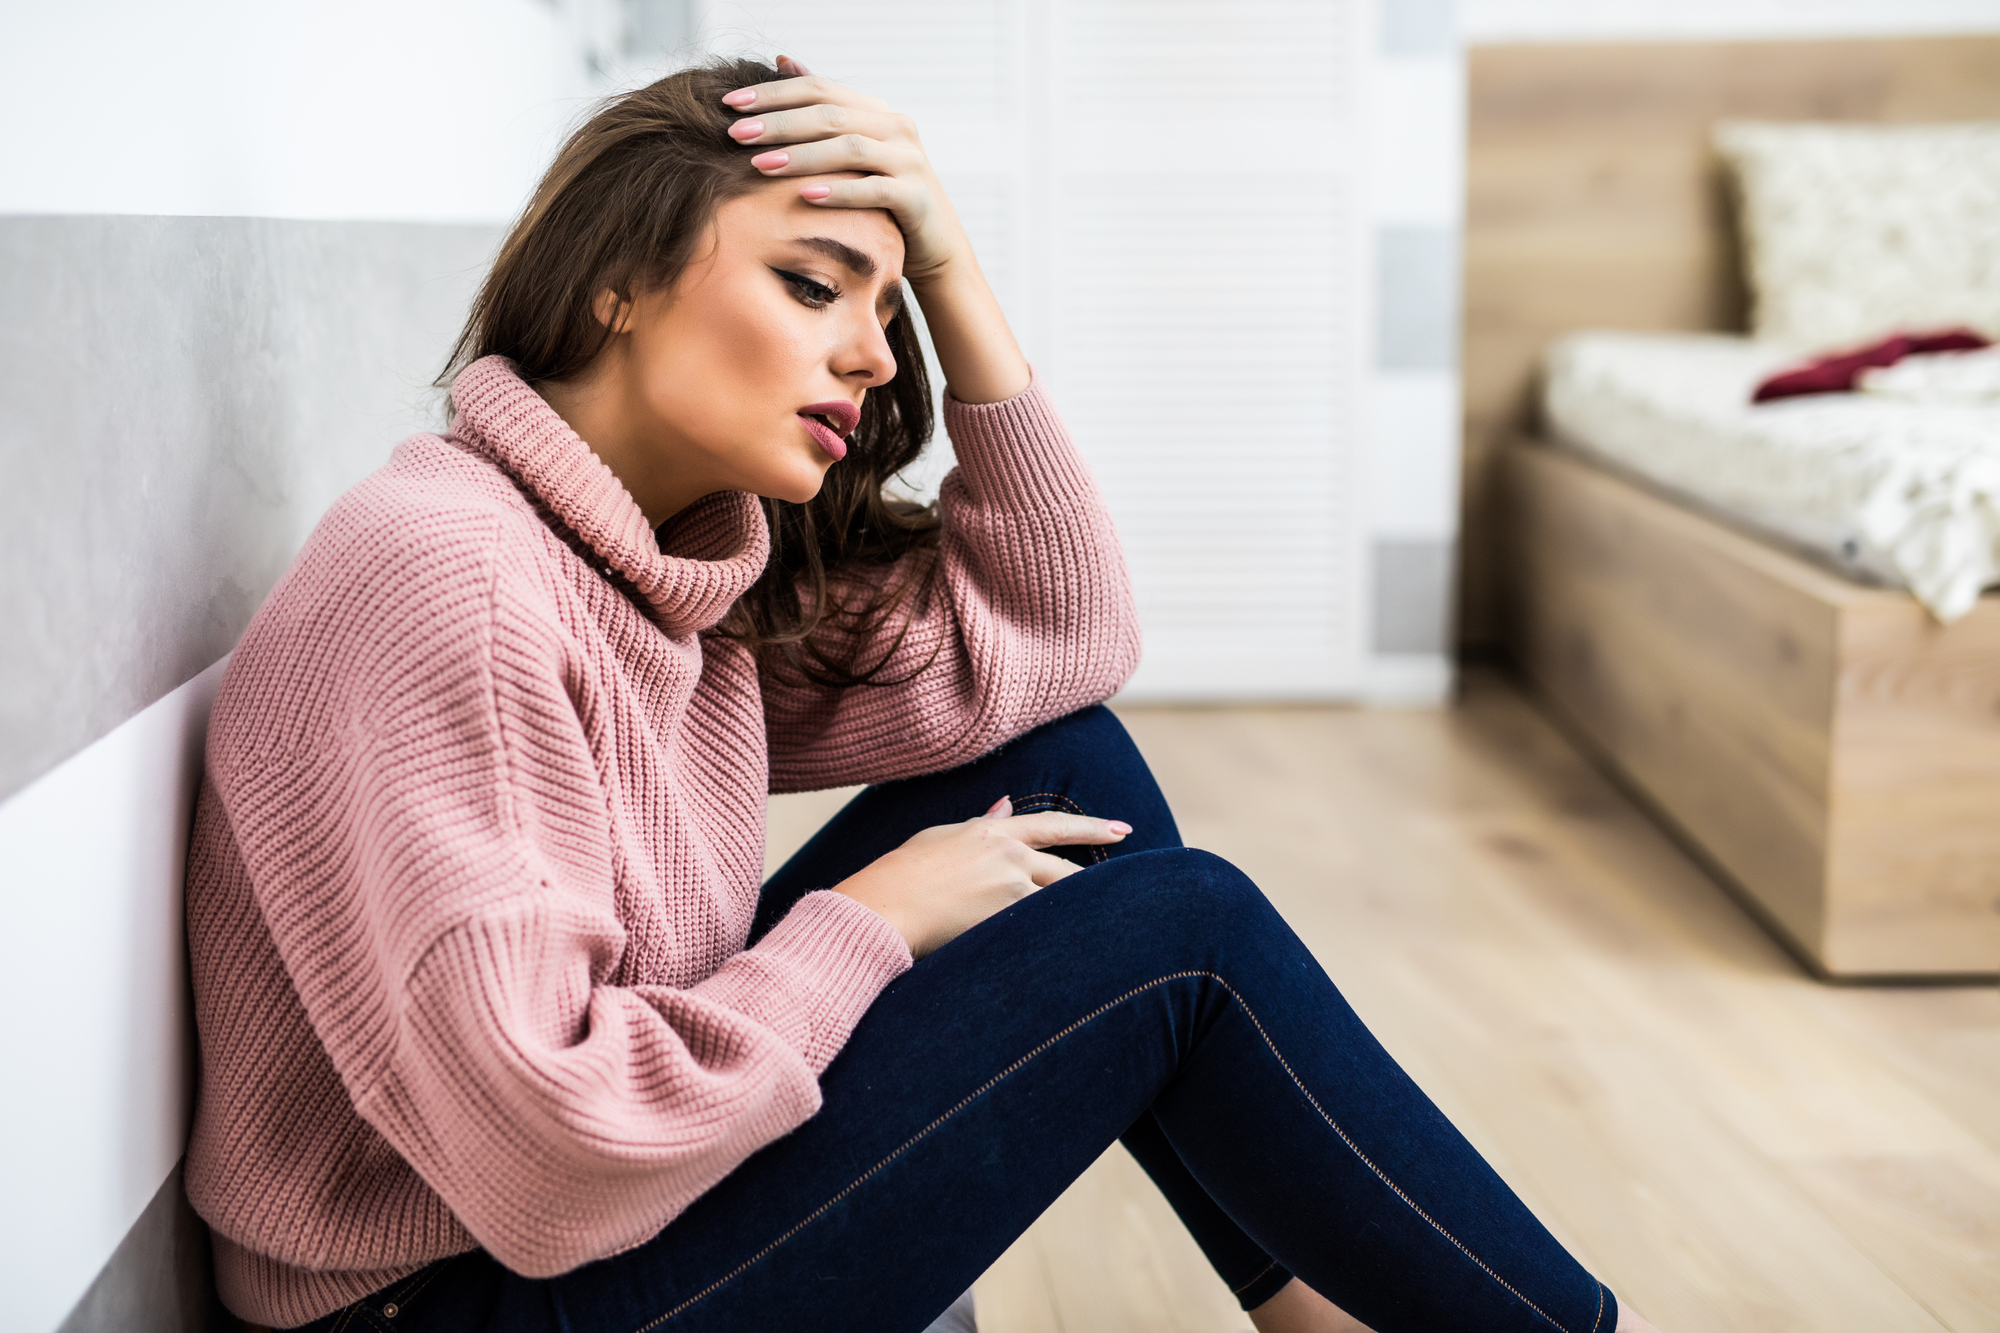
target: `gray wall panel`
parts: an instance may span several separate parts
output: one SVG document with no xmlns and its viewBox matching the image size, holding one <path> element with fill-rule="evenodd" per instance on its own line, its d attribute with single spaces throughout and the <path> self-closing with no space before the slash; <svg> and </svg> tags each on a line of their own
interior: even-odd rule
<svg viewBox="0 0 2000 1333">
<path fill-rule="evenodd" d="M 1377 19 L 1382 51 L 1392 57 L 1429 57 L 1450 54 L 1455 44 L 1455 0 L 1377 0 Z"/>
<path fill-rule="evenodd" d="M 1459 337 L 1458 282 L 1458 237 L 1455 229 L 1439 227 L 1389 226 L 1377 232 L 1378 336 L 1378 368 L 1383 370 L 1446 371 L 1456 368 Z"/>
<path fill-rule="evenodd" d="M 134 1224 L 87 1292 L 58 1328 L 57 1333 L 217 1333 L 237 1327 L 215 1296 L 211 1267 L 209 1232 L 185 1199 L 182 1168 L 176 1167 Z"/>
<path fill-rule="evenodd" d="M 385 458 L 397 439 L 441 420 L 441 399 L 429 388 L 499 233 L 492 227 L 226 218 L 0 217 L 0 570 L 0 798 L 4 798 L 225 654 L 328 502 Z"/>
<path fill-rule="evenodd" d="M 1455 544 L 1444 540 L 1416 539 L 1380 539 L 1373 544 L 1373 627 L 1371 647 L 1377 654 L 1433 654 L 1447 651 L 1452 604 L 1452 578 Z"/>
</svg>

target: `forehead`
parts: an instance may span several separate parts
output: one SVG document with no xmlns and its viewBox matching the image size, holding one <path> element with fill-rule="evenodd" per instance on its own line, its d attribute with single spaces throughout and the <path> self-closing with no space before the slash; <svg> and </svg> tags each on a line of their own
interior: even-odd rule
<svg viewBox="0 0 2000 1333">
<path fill-rule="evenodd" d="M 853 174 L 835 176 L 782 178 L 760 184 L 748 193 L 722 204 L 716 213 L 716 224 L 724 241 L 778 242 L 812 236 L 824 236 L 839 240 L 874 258 L 881 274 L 891 281 L 899 276 L 905 252 L 903 235 L 887 210 L 839 208 L 811 205 L 798 196 L 799 186 L 807 181 L 857 179 Z"/>
</svg>

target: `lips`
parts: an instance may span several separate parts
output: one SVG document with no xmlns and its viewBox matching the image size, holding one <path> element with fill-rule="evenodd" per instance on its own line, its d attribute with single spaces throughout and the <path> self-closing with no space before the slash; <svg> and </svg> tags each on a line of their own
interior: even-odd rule
<svg viewBox="0 0 2000 1333">
<path fill-rule="evenodd" d="M 860 411 L 853 403 L 843 400 L 833 400 L 814 404 L 799 409 L 796 415 L 802 420 L 816 441 L 836 461 L 844 458 L 847 452 L 846 438 L 859 423 Z"/>
</svg>

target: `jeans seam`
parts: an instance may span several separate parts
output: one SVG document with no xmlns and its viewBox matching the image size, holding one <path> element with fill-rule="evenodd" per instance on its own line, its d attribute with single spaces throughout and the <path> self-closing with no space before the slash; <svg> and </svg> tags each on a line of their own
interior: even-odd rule
<svg viewBox="0 0 2000 1333">
<path fill-rule="evenodd" d="M 1264 1268 L 1240 1285 L 1231 1289 L 1231 1295 L 1239 1296 L 1250 1287 L 1263 1278 L 1270 1272 L 1280 1266 L 1277 1260 L 1273 1260 Z"/>
<path fill-rule="evenodd" d="M 1034 1047 L 986 1081 L 749 1258 L 706 1287 L 640 1327 L 634 1333 L 650 1333 L 741 1276 L 947 1122 L 1056 1044 L 1120 1005 L 1172 981 L 1204 977 L 1221 986 L 1249 1018 L 1268 1049 L 1309 1104 L 1359 1160 L 1421 1219 L 1491 1278 L 1560 1333 L 1570 1332 L 1490 1268 L 1418 1205 L 1373 1162 L 1319 1104 L 1289 1064 L 1243 997 L 1226 979 L 1210 971 L 1198 969 L 1163 975 L 1095 1008 Z M 1602 1310 L 1602 1283 L 1598 1283 L 1599 1318 Z"/>
<path fill-rule="evenodd" d="M 1158 978 L 1096 1008 L 1031 1049 L 959 1101 L 751 1257 L 702 1290 L 639 1328 L 635 1333 L 648 1333 L 696 1304 L 751 1268 L 953 1117 L 1050 1048 L 1109 1011 L 1139 995 L 1175 979 L 1211 974 L 1187 971 Z"/>
<path fill-rule="evenodd" d="M 1066 795 L 1053 792 L 1040 792 L 1021 797 L 1016 809 L 1041 801 L 1060 804 L 1066 807 L 1068 812 L 1082 816 L 1087 815 L 1081 805 Z M 1103 863 L 1107 858 L 1107 854 L 1102 847 L 1092 846 L 1089 850 L 1095 863 Z"/>
<path fill-rule="evenodd" d="M 1343 1128 L 1326 1112 L 1289 1064 L 1249 1005 L 1225 979 L 1205 972 L 1228 991 L 1250 1020 L 1271 1053 L 1313 1109 L 1360 1161 L 1417 1215 L 1493 1280 L 1553 1327 L 1564 1333 L 1570 1332 L 1503 1278 L 1432 1217 L 1363 1152 Z M 1601 1283 L 1597 1283 L 1600 1289 L 1598 1298 L 1600 1319 L 1602 1303 Z"/>
<path fill-rule="evenodd" d="M 1603 1299 L 1606 1289 L 1603 1283 L 1600 1281 L 1596 1283 L 1597 1289 L 1597 1310 L 1594 1315 L 1591 1330 L 1595 1333 L 1599 1326 L 1604 1310 L 1604 1303 Z"/>
</svg>

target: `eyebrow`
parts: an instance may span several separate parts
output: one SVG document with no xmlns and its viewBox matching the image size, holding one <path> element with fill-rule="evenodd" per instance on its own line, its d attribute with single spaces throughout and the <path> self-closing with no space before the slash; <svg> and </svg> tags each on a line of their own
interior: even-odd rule
<svg viewBox="0 0 2000 1333">
<path fill-rule="evenodd" d="M 875 277 L 879 267 L 870 255 L 834 238 L 822 236 L 796 238 L 796 243 L 825 255 L 865 279 Z M 904 306 L 903 285 L 898 281 L 885 289 L 884 300 L 892 309 L 899 310 Z"/>
</svg>

